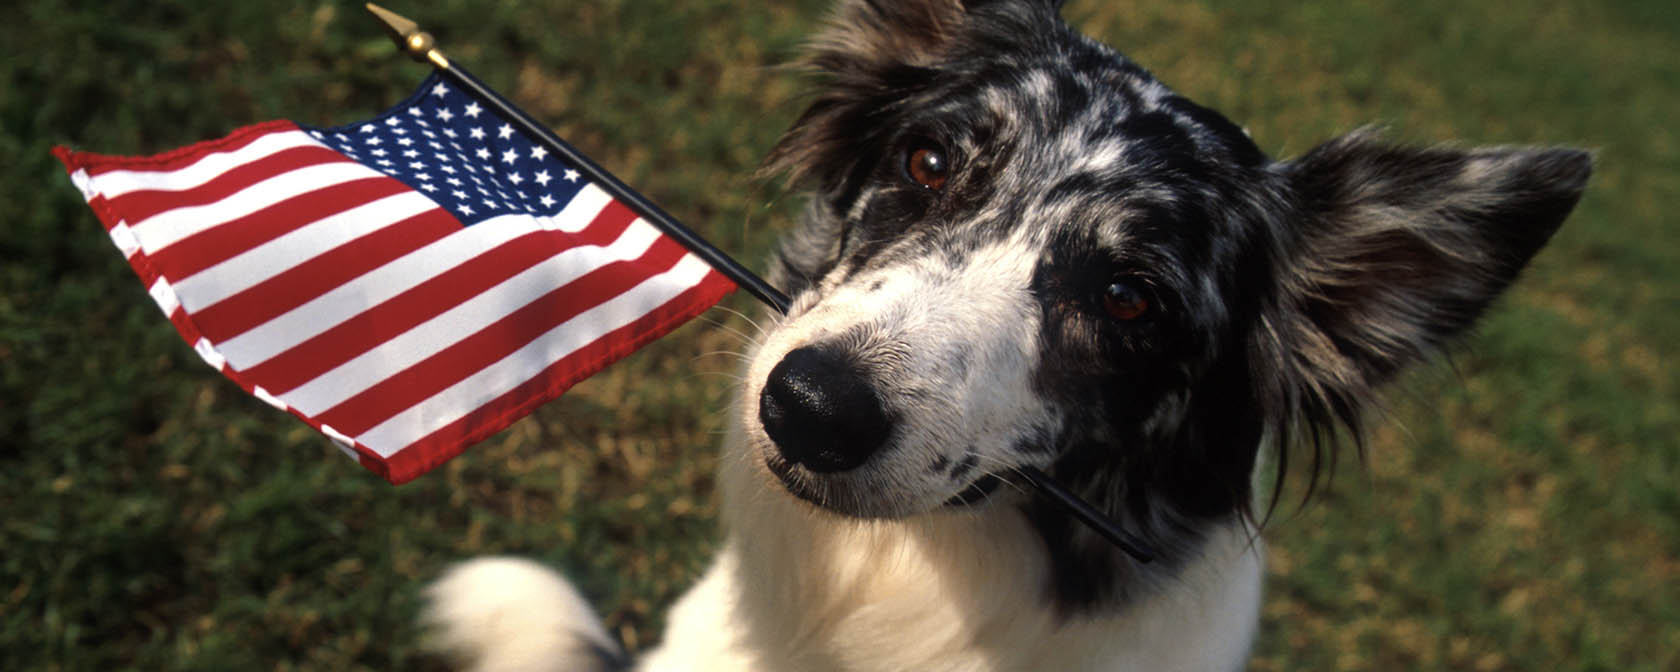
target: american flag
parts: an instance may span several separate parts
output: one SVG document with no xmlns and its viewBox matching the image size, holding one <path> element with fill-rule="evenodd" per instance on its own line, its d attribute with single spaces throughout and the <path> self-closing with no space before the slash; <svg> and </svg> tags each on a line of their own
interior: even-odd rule
<svg viewBox="0 0 1680 672">
<path fill-rule="evenodd" d="M 433 74 L 412 97 L 372 121 L 329 129 L 280 120 L 242 128 L 225 137 L 150 157 L 118 157 L 55 149 L 74 181 L 164 313 L 204 360 L 253 395 L 317 428 L 362 464 L 396 484 L 412 479 L 505 427 L 580 381 L 710 307 L 735 285 L 476 100 Z"/>
</svg>

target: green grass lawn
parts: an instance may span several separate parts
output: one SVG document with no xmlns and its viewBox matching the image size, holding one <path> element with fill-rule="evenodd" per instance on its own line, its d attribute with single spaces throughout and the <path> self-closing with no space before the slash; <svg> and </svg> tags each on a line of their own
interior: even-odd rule
<svg viewBox="0 0 1680 672">
<path fill-rule="evenodd" d="M 663 607 L 697 576 L 714 542 L 711 470 L 745 320 L 721 309 L 591 380 L 530 418 L 414 483 L 395 489 L 342 458 L 323 437 L 246 395 L 205 367 L 160 316 L 47 151 L 55 142 L 107 153 L 155 153 L 272 117 L 338 124 L 370 116 L 407 94 L 425 71 L 400 57 L 356 4 L 17 1 L 0 29 L 0 438 L 0 669 L 439 669 L 416 648 L 416 590 L 451 561 L 487 552 L 532 555 L 573 575 L 632 647 L 657 638 Z M 1597 149 L 1600 169 L 1577 213 L 1474 337 L 1445 361 L 1398 384 L 1365 463 L 1345 459 L 1329 492 L 1302 509 L 1286 508 L 1269 527 L 1271 576 L 1254 670 L 1680 670 L 1680 231 L 1671 209 L 1680 199 L 1680 6 L 1669 0 L 1466 3 L 1426 0 L 1310 4 L 1232 0 L 1157 2 L 1074 0 L 1065 12 L 1076 24 L 1122 48 L 1181 91 L 1228 114 L 1280 157 L 1372 121 L 1404 140 L 1570 144 Z M 750 177 L 758 158 L 798 111 L 800 82 L 781 68 L 822 15 L 823 2 L 573 0 L 544 3 L 445 0 L 392 6 L 427 25 L 453 56 L 685 221 L 756 267 L 798 203 Z M 725 305 L 753 313 L 751 300 L 736 296 Z"/>
</svg>

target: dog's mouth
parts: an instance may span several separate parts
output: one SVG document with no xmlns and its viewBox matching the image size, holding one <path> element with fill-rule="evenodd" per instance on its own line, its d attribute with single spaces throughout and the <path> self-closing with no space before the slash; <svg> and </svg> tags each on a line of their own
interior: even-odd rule
<svg viewBox="0 0 1680 672">
<path fill-rule="evenodd" d="M 955 492 L 941 499 L 931 493 L 894 492 L 893 487 L 868 474 L 831 474 L 817 473 L 787 459 L 777 451 L 771 449 L 762 457 L 765 467 L 788 493 L 799 499 L 823 509 L 851 517 L 871 519 L 906 517 L 942 508 L 955 509 L 968 509 L 987 503 L 1005 482 L 1005 478 L 990 473 L 978 475 Z"/>
<path fill-rule="evenodd" d="M 961 491 L 945 501 L 944 506 L 958 508 L 973 506 L 986 501 L 996 491 L 1002 480 L 998 475 L 986 474 L 977 479 Z"/>
</svg>

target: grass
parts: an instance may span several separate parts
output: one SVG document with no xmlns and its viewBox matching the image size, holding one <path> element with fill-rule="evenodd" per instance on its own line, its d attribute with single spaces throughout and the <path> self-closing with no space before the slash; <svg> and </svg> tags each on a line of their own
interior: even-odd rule
<svg viewBox="0 0 1680 672">
<path fill-rule="evenodd" d="M 532 555 L 573 575 L 633 647 L 656 639 L 663 607 L 699 573 L 714 541 L 711 469 L 734 364 L 740 319 L 720 310 L 589 381 L 535 415 L 415 483 L 394 489 L 342 459 L 327 442 L 207 371 L 158 314 L 46 151 L 55 142 L 113 154 L 157 152 L 272 117 L 336 124 L 371 115 L 404 96 L 424 71 L 400 58 L 354 4 L 19 1 L 0 27 L 0 201 L 8 205 L 0 247 L 0 656 L 12 669 L 440 669 L 415 647 L 416 589 L 451 561 L 485 552 Z M 1461 3 L 1431 0 L 1315 4 L 1206 0 L 1178 3 L 1076 0 L 1064 12 L 1078 25 L 1120 46 L 1182 92 L 1226 112 L 1283 157 L 1364 123 L 1386 122 L 1399 139 L 1574 144 L 1599 150 L 1599 174 L 1577 213 L 1478 333 L 1451 358 L 1402 382 L 1364 466 L 1345 460 L 1329 494 L 1272 522 L 1268 594 L 1253 669 L 1666 670 L 1680 668 L 1680 349 L 1680 240 L 1670 208 L 1680 200 L 1680 141 L 1671 118 L 1680 104 L 1680 10 L 1668 1 Z M 779 68 L 821 16 L 823 2 L 441 2 L 399 9 L 422 21 L 455 56 L 622 177 L 750 264 L 760 259 L 797 204 L 747 176 L 798 107 L 798 82 Z"/>
</svg>

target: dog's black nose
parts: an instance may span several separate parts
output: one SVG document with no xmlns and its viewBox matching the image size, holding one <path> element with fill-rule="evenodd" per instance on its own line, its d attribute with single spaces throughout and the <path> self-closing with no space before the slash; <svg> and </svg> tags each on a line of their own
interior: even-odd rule
<svg viewBox="0 0 1680 672">
<path fill-rule="evenodd" d="M 885 443 L 892 423 L 867 377 L 839 353 L 816 347 L 803 347 L 790 352 L 772 369 L 760 398 L 759 417 L 767 433 L 785 458 L 818 473 L 833 473 L 856 468 Z"/>
</svg>

